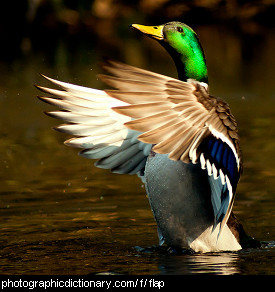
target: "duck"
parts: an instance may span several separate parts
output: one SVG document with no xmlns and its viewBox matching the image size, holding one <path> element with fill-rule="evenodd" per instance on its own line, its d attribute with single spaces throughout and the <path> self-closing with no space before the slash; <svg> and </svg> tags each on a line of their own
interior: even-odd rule
<svg viewBox="0 0 275 292">
<path fill-rule="evenodd" d="M 209 89 L 206 59 L 198 37 L 194 30 L 184 23 L 173 21 L 162 25 L 154 26 L 131 24 L 132 28 L 157 41 L 171 56 L 177 69 L 178 79 L 170 77 L 109 59 L 105 59 L 101 66 L 106 73 L 97 75 L 111 89 L 101 90 L 68 83 L 42 75 L 53 87 L 35 86 L 48 96 L 37 96 L 41 100 L 54 106 L 58 109 L 45 113 L 49 116 L 65 122 L 54 129 L 73 136 L 64 142 L 67 146 L 81 149 L 79 155 L 86 158 L 96 160 L 95 166 L 120 174 L 138 175 L 144 184 L 151 208 L 156 222 L 160 246 L 164 244 L 174 250 L 189 250 L 200 253 L 228 251 L 236 251 L 249 247 L 258 247 L 260 242 L 248 235 L 232 210 L 238 184 L 243 168 L 243 161 L 237 124 L 227 102 L 210 94 Z"/>
</svg>

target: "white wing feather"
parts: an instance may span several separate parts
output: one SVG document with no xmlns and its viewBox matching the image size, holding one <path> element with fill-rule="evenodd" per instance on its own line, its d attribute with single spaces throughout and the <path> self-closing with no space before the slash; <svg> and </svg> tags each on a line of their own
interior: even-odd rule
<svg viewBox="0 0 275 292">
<path fill-rule="evenodd" d="M 56 127 L 57 130 L 77 137 L 65 141 L 65 145 L 83 149 L 80 153 L 81 156 L 92 159 L 98 159 L 96 166 L 102 168 L 110 169 L 114 172 L 119 173 L 123 173 L 138 174 L 144 167 L 152 146 L 142 142 L 137 139 L 140 132 L 126 128 L 124 123 L 129 122 L 131 118 L 113 111 L 112 107 L 127 105 L 127 103 L 118 100 L 110 96 L 105 91 L 75 85 L 63 82 L 44 76 L 48 80 L 62 89 L 60 90 L 37 86 L 42 91 L 53 97 L 40 97 L 40 99 L 52 105 L 59 107 L 62 110 L 58 111 L 47 112 L 48 115 L 66 122 L 66 123 Z"/>
</svg>

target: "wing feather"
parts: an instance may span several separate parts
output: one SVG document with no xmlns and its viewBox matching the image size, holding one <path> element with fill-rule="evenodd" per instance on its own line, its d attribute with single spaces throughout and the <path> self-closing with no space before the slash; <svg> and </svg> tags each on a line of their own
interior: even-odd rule
<svg viewBox="0 0 275 292">
<path fill-rule="evenodd" d="M 83 149 L 79 154 L 84 157 L 92 159 L 99 159 L 95 165 L 102 168 L 108 168 L 117 173 L 126 173 L 130 172 L 132 174 L 142 172 L 148 155 L 149 155 L 152 145 L 146 145 L 137 139 L 140 132 L 128 129 L 124 124 L 132 119 L 111 110 L 113 106 L 123 106 L 127 105 L 125 102 L 117 100 L 103 91 L 66 83 L 44 76 L 49 81 L 53 84 L 61 88 L 63 90 L 49 88 L 40 86 L 36 86 L 39 90 L 52 96 L 50 97 L 38 97 L 43 101 L 59 108 L 61 111 L 53 111 L 45 113 L 50 116 L 61 120 L 67 123 L 55 127 L 56 130 L 75 136 L 64 143 L 69 146 Z"/>
</svg>

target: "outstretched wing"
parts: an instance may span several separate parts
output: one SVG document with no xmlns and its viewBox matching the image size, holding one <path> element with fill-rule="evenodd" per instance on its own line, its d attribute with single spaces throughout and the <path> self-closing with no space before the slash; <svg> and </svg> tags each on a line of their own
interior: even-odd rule
<svg viewBox="0 0 275 292">
<path fill-rule="evenodd" d="M 128 104 L 112 108 L 115 112 L 133 118 L 125 123 L 127 128 L 143 133 L 137 137 L 142 142 L 154 145 L 152 150 L 162 154 L 169 153 L 169 158 L 173 160 L 180 160 L 186 163 L 201 163 L 201 167 L 207 169 L 212 192 L 212 203 L 215 216 L 214 228 L 221 221 L 221 229 L 227 221 L 233 205 L 234 197 L 242 166 L 238 135 L 236 122 L 226 102 L 209 95 L 207 84 L 201 83 L 191 79 L 185 82 L 113 61 L 107 61 L 102 67 L 113 76 L 104 75 L 100 76 L 103 81 L 118 90 L 106 90 L 106 94 Z"/>
<path fill-rule="evenodd" d="M 120 105 L 127 105 L 125 103 L 113 98 L 103 91 L 84 87 L 58 81 L 44 76 L 49 81 L 53 84 L 61 88 L 63 90 L 57 90 L 39 86 L 36 87 L 45 93 L 51 95 L 51 97 L 38 97 L 43 101 L 60 108 L 60 110 L 45 113 L 50 116 L 67 122 L 54 128 L 61 132 L 76 136 L 64 142 L 66 145 L 82 149 L 79 154 L 84 157 L 92 159 L 97 159 L 96 166 L 101 168 L 110 169 L 116 173 L 140 174 L 143 171 L 146 161 L 151 149 L 151 145 L 138 141 L 137 136 L 141 133 L 134 130 L 128 129 L 124 124 L 132 119 L 113 111 L 112 107 Z"/>
</svg>

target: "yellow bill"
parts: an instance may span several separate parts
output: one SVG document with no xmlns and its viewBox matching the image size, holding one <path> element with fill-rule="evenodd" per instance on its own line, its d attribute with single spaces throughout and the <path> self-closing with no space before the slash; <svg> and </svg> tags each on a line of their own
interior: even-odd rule
<svg viewBox="0 0 275 292">
<path fill-rule="evenodd" d="M 132 24 L 131 26 L 136 29 L 149 36 L 158 40 L 163 40 L 163 33 L 162 33 L 164 25 L 156 26 L 148 26 L 136 24 Z"/>
</svg>

